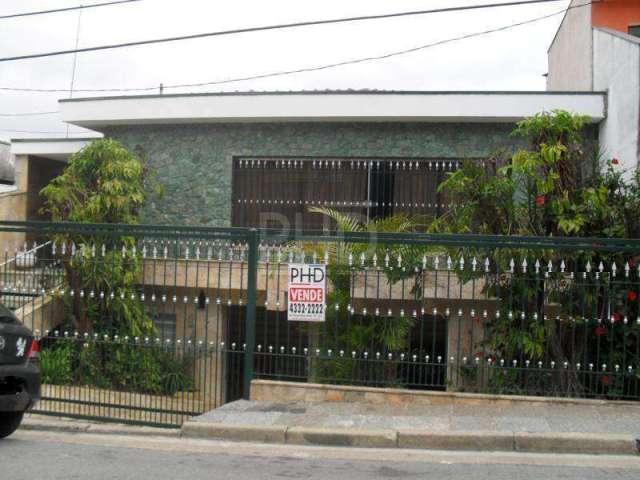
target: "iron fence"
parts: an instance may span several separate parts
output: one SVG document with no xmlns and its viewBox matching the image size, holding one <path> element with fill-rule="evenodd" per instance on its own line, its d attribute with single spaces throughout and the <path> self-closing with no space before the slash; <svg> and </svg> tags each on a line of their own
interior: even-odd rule
<svg viewBox="0 0 640 480">
<path fill-rule="evenodd" d="M 33 258 L 19 268 L 7 258 L 0 267 L 3 301 L 10 300 L 17 287 L 13 282 L 33 272 L 29 300 L 15 306 L 16 315 L 40 337 L 44 396 L 38 412 L 167 426 L 180 425 L 186 418 L 249 394 L 250 382 L 254 378 L 409 389 L 640 400 L 640 265 L 640 240 L 372 233 L 280 232 L 270 230 L 4 222 L 0 229 L 21 244 L 36 245 Z M 325 263 L 328 275 L 325 322 L 311 323 L 288 320 L 288 266 L 292 263 Z"/>
<path fill-rule="evenodd" d="M 244 337 L 248 291 L 247 234 L 243 230 L 34 223 L 2 223 L 3 236 L 9 237 L 8 257 L 0 267 L 1 301 L 13 309 L 17 317 L 34 332 L 41 345 L 39 360 L 43 379 L 43 396 L 35 411 L 40 413 L 161 426 L 180 426 L 185 419 L 241 397 L 243 392 Z"/>
</svg>

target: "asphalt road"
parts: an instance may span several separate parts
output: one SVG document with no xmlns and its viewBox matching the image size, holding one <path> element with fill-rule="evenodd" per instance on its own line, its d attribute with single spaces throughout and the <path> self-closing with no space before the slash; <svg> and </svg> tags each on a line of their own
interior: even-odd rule
<svg viewBox="0 0 640 480">
<path fill-rule="evenodd" d="M 50 479 L 213 479 L 255 480 L 260 479 L 329 479 L 333 480 L 412 479 L 435 479 L 439 480 L 472 478 L 476 480 L 550 479 L 640 479 L 640 457 L 633 457 L 536 455 L 511 453 L 434 452 L 254 445 L 189 439 L 22 431 L 0 442 L 0 480 L 21 478 Z"/>
</svg>

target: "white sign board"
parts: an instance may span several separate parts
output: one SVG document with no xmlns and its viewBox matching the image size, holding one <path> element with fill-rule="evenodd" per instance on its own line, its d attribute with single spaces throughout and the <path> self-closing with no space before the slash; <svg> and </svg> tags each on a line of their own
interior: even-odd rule
<svg viewBox="0 0 640 480">
<path fill-rule="evenodd" d="M 289 264 L 288 269 L 288 321 L 325 322 L 326 298 L 326 265 L 320 264 Z"/>
</svg>

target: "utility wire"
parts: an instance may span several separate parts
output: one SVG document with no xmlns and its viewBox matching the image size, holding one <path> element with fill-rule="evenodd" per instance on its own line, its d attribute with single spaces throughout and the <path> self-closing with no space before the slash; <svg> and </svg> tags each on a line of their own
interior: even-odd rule
<svg viewBox="0 0 640 480">
<path fill-rule="evenodd" d="M 7 19 L 40 15 L 73 11 L 106 6 L 110 6 L 120 4 L 130 3 L 144 1 L 142 0 L 119 0 L 117 1 L 112 1 L 103 3 L 99 3 L 86 5 L 80 5 L 72 7 L 68 7 L 55 9 L 36 11 L 26 12 L 4 15 L 0 16 L 0 20 Z"/>
<path fill-rule="evenodd" d="M 67 133 L 64 131 L 42 131 L 22 130 L 4 129 L 0 129 L 0 132 L 17 133 L 41 134 L 57 134 L 64 135 Z M 72 135 L 85 134 L 84 132 L 71 132 Z M 94 133 L 90 131 L 86 133 Z"/>
<path fill-rule="evenodd" d="M 445 44 L 503 31 L 513 28 L 530 24 L 562 14 L 567 10 L 563 10 L 551 14 L 497 28 L 464 35 L 443 40 L 398 51 L 391 52 L 379 55 L 366 57 L 312 67 L 267 73 L 265 74 L 242 77 L 217 81 L 190 84 L 176 85 L 164 85 L 164 89 L 194 87 L 199 87 L 261 79 L 294 74 L 319 71 L 344 66 L 386 59 L 412 53 Z M 145 91 L 155 90 L 155 87 L 147 87 Z"/>
<path fill-rule="evenodd" d="M 591 4 L 592 2 L 580 5 L 572 6 L 557 12 L 528 20 L 492 29 L 447 39 L 398 51 L 390 52 L 376 56 L 366 57 L 312 67 L 272 72 L 262 74 L 205 82 L 184 84 L 162 85 L 166 89 L 200 87 L 225 84 L 301 73 L 317 71 L 349 65 L 384 59 L 407 54 L 445 44 L 498 32 L 538 22 L 565 13 L 570 9 L 583 7 Z M 80 89 L 75 89 L 75 92 L 93 93 L 142 92 L 158 90 L 158 86 L 148 86 L 150 87 L 122 88 Z M 0 87 L 0 91 L 10 91 L 48 93 L 68 92 L 66 89 L 46 89 L 30 88 Z"/>
<path fill-rule="evenodd" d="M 69 98 L 73 98 L 73 90 L 75 82 L 76 72 L 77 66 L 78 54 L 74 52 L 71 76 L 69 94 Z M 77 49 L 79 45 L 81 26 L 82 14 L 83 10 L 79 10 L 78 13 L 76 34 L 75 43 L 75 49 Z M 69 124 L 67 124 L 66 129 L 67 137 L 69 134 Z"/>
<path fill-rule="evenodd" d="M 0 117 L 18 117 L 35 116 L 39 116 L 57 114 L 60 112 L 58 111 L 47 111 L 45 112 L 31 112 L 9 113 L 0 113 Z"/>
<path fill-rule="evenodd" d="M 255 32 L 304 27 L 309 26 L 353 22 L 432 14 L 482 9 L 557 2 L 562 0 L 522 0 L 505 3 L 496 3 L 477 5 L 472 5 L 426 10 L 393 13 L 320 20 L 309 21 L 253 27 L 249 27 L 229 30 L 210 32 L 179 36 L 128 42 L 75 49 L 55 51 L 31 54 L 0 58 L 0 62 L 5 62 L 48 57 L 72 54 L 123 48 L 137 46 L 172 42 Z"/>
</svg>

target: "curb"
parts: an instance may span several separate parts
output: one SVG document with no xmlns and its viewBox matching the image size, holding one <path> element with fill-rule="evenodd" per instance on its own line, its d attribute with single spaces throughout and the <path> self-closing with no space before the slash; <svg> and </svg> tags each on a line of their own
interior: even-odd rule
<svg viewBox="0 0 640 480">
<path fill-rule="evenodd" d="M 277 443 L 282 444 L 286 443 L 287 426 L 268 426 L 246 425 L 218 424 L 214 423 L 187 421 L 182 426 L 181 433 L 183 437 L 202 438 L 214 438 L 238 441 L 265 443 Z"/>
<path fill-rule="evenodd" d="M 564 453 L 618 455 L 638 455 L 640 451 L 638 440 L 631 435 L 572 433 L 543 434 L 529 433 L 515 433 L 514 438 L 515 451 L 538 453 L 547 453 L 551 452 Z"/>
<path fill-rule="evenodd" d="M 489 451 L 511 451 L 515 449 L 514 440 L 514 434 L 510 432 L 484 432 L 480 431 L 476 432 L 472 431 L 448 432 L 426 432 L 422 430 L 403 429 L 398 431 L 398 448 L 443 450 Z"/>
<path fill-rule="evenodd" d="M 218 424 L 194 421 L 186 421 L 182 428 L 182 437 L 206 438 L 248 442 L 343 447 L 421 449 L 440 450 L 475 451 L 607 455 L 630 455 L 637 456 L 640 452 L 640 439 L 630 435 L 576 433 L 534 433 L 477 431 L 429 432 L 422 430 L 403 429 L 395 430 L 368 430 L 337 428 L 318 428 L 278 426 Z"/>
<path fill-rule="evenodd" d="M 392 430 L 366 430 L 319 428 L 293 427 L 286 430 L 286 443 L 294 445 L 311 445 L 334 446 L 369 448 L 395 448 L 398 444 L 398 435 L 396 431 Z"/>
<path fill-rule="evenodd" d="M 180 429 L 170 428 L 161 428 L 142 426 L 137 426 L 113 423 L 93 423 L 79 420 L 32 418 L 26 417 L 20 425 L 19 430 L 76 433 L 82 433 L 114 435 L 155 436 L 174 437 L 179 438 L 181 434 Z"/>
</svg>

